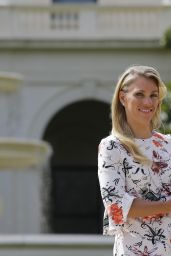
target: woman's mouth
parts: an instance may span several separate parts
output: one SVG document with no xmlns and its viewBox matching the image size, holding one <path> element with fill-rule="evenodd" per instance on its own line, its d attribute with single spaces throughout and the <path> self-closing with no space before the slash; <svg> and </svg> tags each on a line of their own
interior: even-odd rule
<svg viewBox="0 0 171 256">
<path fill-rule="evenodd" d="M 144 113 L 148 113 L 152 112 L 152 109 L 137 109 L 140 111 Z"/>
</svg>

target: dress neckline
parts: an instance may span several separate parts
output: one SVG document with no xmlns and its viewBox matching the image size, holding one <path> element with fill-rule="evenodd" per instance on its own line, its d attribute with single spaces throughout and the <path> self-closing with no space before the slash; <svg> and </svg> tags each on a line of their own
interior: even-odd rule
<svg viewBox="0 0 171 256">
<path fill-rule="evenodd" d="M 152 131 L 152 133 L 150 137 L 146 138 L 135 138 L 135 141 L 139 142 L 137 141 L 142 141 L 147 142 L 152 140 L 154 135 L 156 132 L 154 131 Z"/>
</svg>

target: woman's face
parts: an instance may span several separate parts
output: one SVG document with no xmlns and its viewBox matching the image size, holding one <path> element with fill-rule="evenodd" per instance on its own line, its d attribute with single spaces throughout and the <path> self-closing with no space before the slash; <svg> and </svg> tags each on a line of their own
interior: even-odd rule
<svg viewBox="0 0 171 256">
<path fill-rule="evenodd" d="M 134 82 L 128 86 L 126 92 L 122 91 L 121 90 L 119 95 L 121 103 L 124 105 L 128 124 L 135 129 L 139 129 L 141 127 L 143 128 L 144 126 L 150 128 L 151 121 L 156 111 L 159 104 L 159 95 L 158 88 L 156 84 L 152 79 L 146 78 L 142 76 L 137 76 L 137 77 Z"/>
</svg>

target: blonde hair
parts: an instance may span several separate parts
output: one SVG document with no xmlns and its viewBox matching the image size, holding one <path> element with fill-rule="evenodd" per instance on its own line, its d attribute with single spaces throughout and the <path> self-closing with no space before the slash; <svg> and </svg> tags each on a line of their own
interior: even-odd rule
<svg viewBox="0 0 171 256">
<path fill-rule="evenodd" d="M 132 131 L 127 122 L 127 120 L 124 106 L 121 103 L 119 97 L 119 92 L 122 90 L 127 89 L 132 82 L 134 82 L 137 77 L 141 76 L 146 78 L 151 79 L 155 82 L 158 88 L 159 92 L 159 104 L 154 116 L 151 122 L 151 128 L 152 130 L 160 128 L 161 122 L 160 116 L 161 110 L 161 104 L 163 99 L 166 95 L 167 89 L 165 85 L 162 80 L 158 71 L 151 67 L 147 66 L 131 66 L 123 73 L 119 79 L 115 89 L 111 106 L 112 118 L 112 133 L 119 139 L 121 143 L 133 156 L 135 160 L 141 163 L 149 163 L 149 159 L 143 155 L 135 143 L 134 139 L 134 135 Z"/>
</svg>

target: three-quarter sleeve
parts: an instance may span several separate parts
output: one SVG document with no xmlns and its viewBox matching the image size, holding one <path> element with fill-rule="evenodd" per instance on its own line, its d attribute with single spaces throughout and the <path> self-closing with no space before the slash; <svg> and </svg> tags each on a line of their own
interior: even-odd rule
<svg viewBox="0 0 171 256">
<path fill-rule="evenodd" d="M 113 235 L 117 234 L 118 232 L 122 232 L 125 226 L 125 222 L 127 221 L 127 216 L 132 203 L 134 199 L 134 196 L 130 195 L 126 192 L 126 185 L 124 163 L 125 160 L 123 152 L 126 154 L 123 148 L 120 143 L 112 138 L 112 136 L 109 136 L 101 141 L 99 146 L 98 159 L 98 174 L 99 180 L 102 199 L 105 207 L 105 214 L 104 218 L 105 222 L 104 230 L 104 234 Z"/>
</svg>

